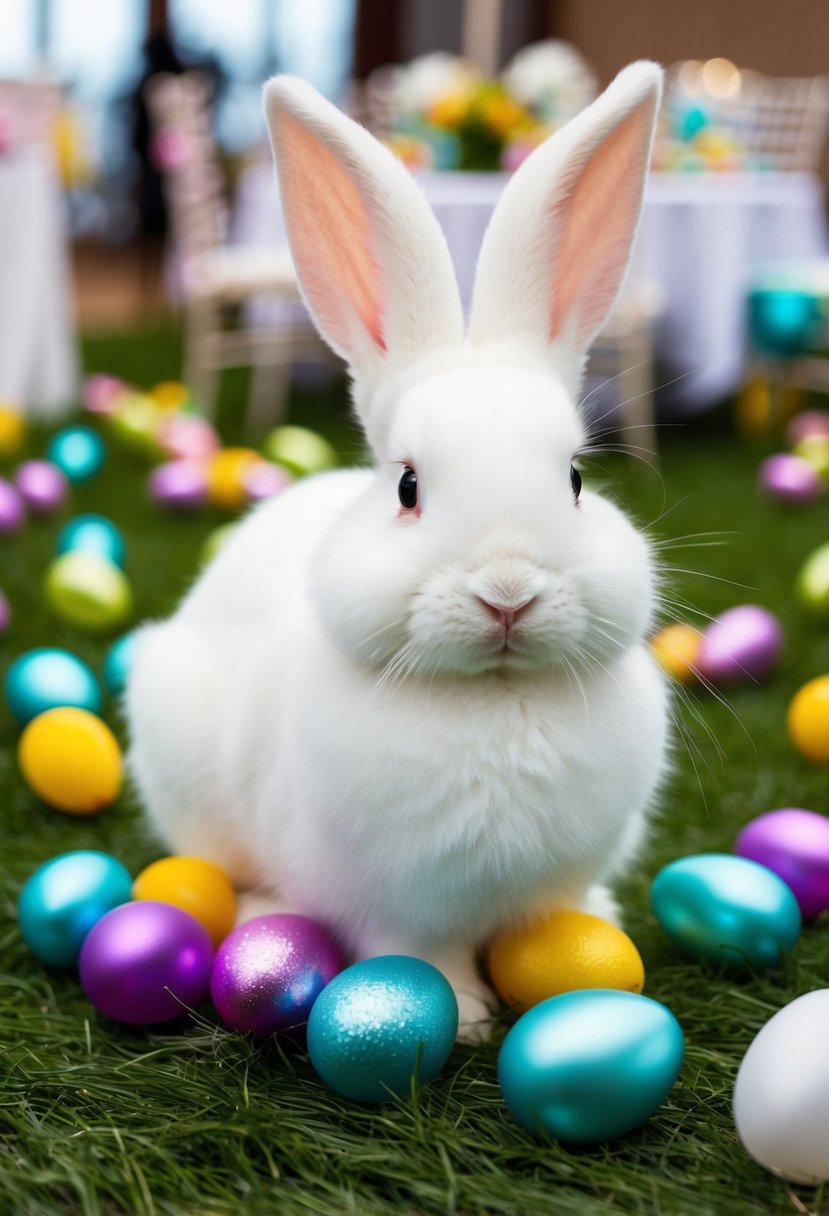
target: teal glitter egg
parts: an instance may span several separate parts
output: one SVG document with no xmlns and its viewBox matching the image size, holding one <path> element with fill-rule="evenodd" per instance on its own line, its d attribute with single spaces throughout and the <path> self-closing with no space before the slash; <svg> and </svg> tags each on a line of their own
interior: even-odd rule
<svg viewBox="0 0 829 1216">
<path fill-rule="evenodd" d="M 131 632 L 116 640 L 109 649 L 105 657 L 103 668 L 103 679 L 109 693 L 115 697 L 120 696 L 125 690 L 133 661 L 136 639 L 135 633 Z"/>
<path fill-rule="evenodd" d="M 6 698 L 12 714 L 20 726 L 24 726 L 35 717 L 50 709 L 65 706 L 80 708 L 97 715 L 102 707 L 102 696 L 97 680 L 89 667 L 70 652 L 56 648 L 39 648 L 24 653 L 13 662 L 6 673 L 5 684 Z"/>
<path fill-rule="evenodd" d="M 95 514 L 84 514 L 71 519 L 59 533 L 56 552 L 61 555 L 73 550 L 81 550 L 93 553 L 123 568 L 125 560 L 125 547 L 122 535 L 114 523 L 104 516 Z"/>
<path fill-rule="evenodd" d="M 674 861 L 659 871 L 652 884 L 651 899 L 653 911 L 666 933 L 690 956 L 734 969 L 749 967 L 765 970 L 779 964 L 785 951 L 794 947 L 801 930 L 801 913 L 795 896 L 786 883 L 768 868 L 743 857 L 714 853 L 693 855 Z"/>
<path fill-rule="evenodd" d="M 90 929 L 111 909 L 132 900 L 132 879 L 122 863 L 108 854 L 92 850 L 78 850 L 60 855 L 43 864 L 24 884 L 18 903 L 18 920 L 22 936 L 33 953 L 46 964 L 57 967 L 73 967 L 77 962 L 82 945 Z"/>
<path fill-rule="evenodd" d="M 498 1059 L 498 1076 L 503 1098 L 515 1119 L 538 1138 L 551 1137 L 571 1144 L 591 1144 L 617 1137 L 639 1126 L 662 1104 L 677 1078 L 684 1054 L 684 1035 L 674 1015 L 663 1005 L 647 997 L 616 990 L 590 989 L 565 993 L 542 1002 L 523 1015 L 506 1036 Z"/>
<path fill-rule="evenodd" d="M 48 460 L 59 467 L 70 482 L 75 483 L 86 481 L 97 473 L 103 465 L 105 454 L 105 444 L 96 432 L 87 427 L 69 427 L 58 432 L 52 439 L 48 448 Z"/>
<path fill-rule="evenodd" d="M 413 1077 L 424 1084 L 434 1079 L 442 1069 L 453 1047 L 458 1027 L 458 1005 L 451 985 L 436 967 L 416 958 L 392 954 L 366 960 L 342 971 L 324 988 L 311 1009 L 307 1031 L 307 1045 L 311 1063 L 324 1082 L 339 1093 L 357 1102 L 371 1103 L 409 1093 Z"/>
</svg>

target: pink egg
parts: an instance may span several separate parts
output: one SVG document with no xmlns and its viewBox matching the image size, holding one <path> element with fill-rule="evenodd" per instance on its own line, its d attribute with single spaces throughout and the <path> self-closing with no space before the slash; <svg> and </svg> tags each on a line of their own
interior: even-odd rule
<svg viewBox="0 0 829 1216">
<path fill-rule="evenodd" d="M 11 620 L 11 609 L 7 597 L 0 590 L 0 636 L 8 629 Z"/>
<path fill-rule="evenodd" d="M 715 684 L 745 680 L 761 681 L 768 675 L 778 659 L 782 644 L 782 636 L 779 624 L 771 613 L 758 605 L 741 605 L 725 612 L 716 618 L 704 633 L 697 656 L 697 668 L 701 677 Z"/>
<path fill-rule="evenodd" d="M 761 487 L 770 495 L 780 500 L 793 503 L 803 503 L 812 501 L 822 493 L 822 485 L 820 477 L 813 465 L 793 454 L 780 453 L 770 456 L 760 467 L 758 476 Z"/>
<path fill-rule="evenodd" d="M 115 377 L 104 374 L 93 374 L 86 378 L 83 388 L 83 397 L 86 408 L 91 412 L 101 414 L 108 414 L 113 413 L 118 396 L 123 392 L 125 387 L 123 381 Z"/>
<path fill-rule="evenodd" d="M 16 471 L 14 478 L 16 488 L 31 511 L 37 515 L 48 515 L 62 505 L 66 497 L 68 486 L 67 478 L 56 465 L 44 460 L 30 460 L 20 465 Z"/>
<path fill-rule="evenodd" d="M 161 505 L 173 510 L 185 511 L 196 509 L 205 503 L 207 494 L 207 475 L 205 466 L 202 462 L 186 459 L 179 459 L 162 464 L 153 469 L 149 478 L 149 491 L 152 498 Z"/>
<path fill-rule="evenodd" d="M 0 477 L 0 536 L 7 535 L 18 531 L 25 521 L 25 507 L 22 497 L 14 486 L 4 479 Z"/>
<path fill-rule="evenodd" d="M 796 415 L 787 425 L 785 433 L 785 441 L 789 447 L 794 447 L 804 439 L 814 436 L 829 437 L 829 411 L 811 410 Z"/>
<path fill-rule="evenodd" d="M 214 454 L 220 447 L 220 439 L 214 427 L 205 419 L 196 415 L 176 414 L 164 420 L 158 430 L 158 439 L 165 453 L 173 459 L 205 459 Z"/>
<path fill-rule="evenodd" d="M 286 470 L 268 461 L 261 461 L 250 466 L 244 473 L 242 479 L 245 491 L 250 501 L 254 502 L 273 497 L 292 483 L 293 479 Z"/>
</svg>

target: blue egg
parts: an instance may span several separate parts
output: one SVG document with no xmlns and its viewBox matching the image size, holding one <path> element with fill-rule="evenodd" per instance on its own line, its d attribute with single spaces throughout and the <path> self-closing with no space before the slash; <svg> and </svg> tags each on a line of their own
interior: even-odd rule
<svg viewBox="0 0 829 1216">
<path fill-rule="evenodd" d="M 87 427 L 69 427 L 58 432 L 52 439 L 48 448 L 48 460 L 60 468 L 68 480 L 73 483 L 83 482 L 99 471 L 103 464 L 105 456 L 104 442 L 96 432 Z"/>
<path fill-rule="evenodd" d="M 23 653 L 9 668 L 6 674 L 5 688 L 9 709 L 21 727 L 38 715 L 50 709 L 66 706 L 77 707 L 98 715 L 102 705 L 102 696 L 97 680 L 89 667 L 70 652 L 55 648 L 39 648 Z"/>
<path fill-rule="evenodd" d="M 413 1077 L 424 1083 L 433 1080 L 444 1066 L 454 1043 L 458 1026 L 458 1005 L 450 984 L 436 967 L 413 957 L 392 955 L 373 958 L 353 965 L 335 977 L 322 991 L 311 1009 L 307 1030 L 307 1045 L 311 1063 L 325 1083 L 344 1096 L 358 1102 L 371 1103 L 409 1093 Z"/>
<path fill-rule="evenodd" d="M 817 297 L 807 291 L 769 287 L 753 289 L 748 295 L 748 328 L 752 340 L 759 350 L 765 354 L 789 356 L 811 350 L 816 330 L 820 322 L 820 313 Z"/>
<path fill-rule="evenodd" d="M 660 870 L 652 883 L 651 900 L 654 913 L 665 931 L 688 955 L 734 969 L 748 967 L 764 970 L 777 965 L 786 951 L 795 945 L 801 930 L 801 913 L 795 896 L 786 883 L 768 868 L 745 858 L 724 854 L 700 854 L 679 859 Z"/>
<path fill-rule="evenodd" d="M 590 1144 L 620 1136 L 642 1124 L 664 1100 L 678 1076 L 684 1053 L 684 1035 L 674 1015 L 664 1006 L 647 997 L 617 990 L 588 989 L 570 992 L 545 1000 L 524 1014 L 506 1036 L 499 1055 L 498 1076 L 503 1098 L 516 1120 L 538 1138 L 551 1137 L 572 1144 Z"/>
<path fill-rule="evenodd" d="M 135 632 L 130 632 L 115 641 L 109 649 L 105 657 L 103 668 L 103 679 L 109 693 L 114 697 L 120 696 L 124 692 L 133 662 L 136 639 Z"/>
<path fill-rule="evenodd" d="M 18 903 L 18 918 L 22 936 L 33 953 L 45 963 L 58 967 L 70 967 L 76 964 L 84 939 L 92 927 L 111 909 L 132 899 L 132 879 L 123 864 L 112 856 L 93 850 L 78 850 L 61 855 L 43 864 L 24 884 Z"/>
<path fill-rule="evenodd" d="M 73 550 L 83 550 L 104 558 L 123 569 L 125 558 L 125 546 L 122 536 L 115 524 L 104 516 L 93 514 L 86 514 L 75 517 L 64 526 L 58 536 L 56 552 L 61 555 Z"/>
</svg>

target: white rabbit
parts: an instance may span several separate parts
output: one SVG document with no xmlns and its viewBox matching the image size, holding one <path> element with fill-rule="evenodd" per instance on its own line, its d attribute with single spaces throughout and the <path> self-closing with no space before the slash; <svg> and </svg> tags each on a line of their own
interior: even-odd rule
<svg viewBox="0 0 829 1216">
<path fill-rule="evenodd" d="M 155 828 L 173 850 L 217 860 L 249 898 L 244 915 L 281 908 L 313 916 L 331 928 L 357 958 L 398 951 L 430 960 L 445 972 L 459 995 L 463 1035 L 484 1035 L 492 994 L 476 973 L 475 952 L 494 932 L 551 905 L 586 907 L 613 916 L 613 903 L 601 884 L 629 860 L 643 833 L 646 809 L 664 770 L 667 710 L 664 683 L 643 643 L 652 613 L 653 578 L 648 544 L 616 506 L 581 487 L 571 461 L 585 438 L 575 403 L 587 350 L 618 294 L 638 222 L 661 83 L 659 67 L 642 61 L 625 69 L 600 98 L 535 151 L 508 183 L 483 242 L 467 336 L 450 257 L 438 225 L 410 174 L 369 134 L 296 78 L 275 78 L 265 87 L 266 107 L 292 251 L 307 304 L 326 340 L 351 366 L 355 407 L 376 456 L 375 469 L 332 472 L 309 479 L 252 512 L 167 622 L 143 629 L 127 695 L 133 773 Z"/>
</svg>

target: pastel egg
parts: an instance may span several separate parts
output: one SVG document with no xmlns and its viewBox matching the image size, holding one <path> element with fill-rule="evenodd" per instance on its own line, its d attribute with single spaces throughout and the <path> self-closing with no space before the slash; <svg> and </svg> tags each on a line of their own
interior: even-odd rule
<svg viewBox="0 0 829 1216">
<path fill-rule="evenodd" d="M 262 451 L 267 458 L 283 466 L 298 477 L 335 468 L 339 463 L 337 452 L 329 442 L 320 435 L 307 428 L 290 425 L 276 427 L 266 438 L 262 446 Z"/>
<path fill-rule="evenodd" d="M 220 439 L 215 429 L 205 418 L 190 414 L 178 414 L 163 420 L 158 430 L 158 439 L 166 455 L 171 458 L 204 461 L 211 457 L 220 447 Z"/>
<path fill-rule="evenodd" d="M 805 503 L 813 501 L 820 496 L 823 487 L 819 473 L 812 464 L 795 454 L 780 453 L 767 458 L 760 467 L 758 477 L 761 487 L 771 496 L 785 502 L 794 503 Z"/>
<path fill-rule="evenodd" d="M 580 911 L 556 909 L 523 927 L 502 933 L 491 944 L 488 953 L 488 970 L 494 986 L 503 1001 L 523 1012 L 544 1000 L 567 991 L 590 988 L 616 988 L 639 993 L 644 985 L 644 970 L 641 958 L 631 939 L 619 928 L 600 918 Z"/>
<path fill-rule="evenodd" d="M 453 1046 L 458 1026 L 458 1006 L 453 990 L 441 972 L 424 961 L 406 956 L 392 955 L 369 959 L 343 970 L 322 990 L 311 1010 L 307 1033 L 308 1053 L 313 1067 L 328 1086 L 355 1102 L 373 1103 L 410 1092 L 413 1078 L 425 1084 L 434 1079 L 445 1065 Z"/>
<path fill-rule="evenodd" d="M 76 850 L 56 857 L 40 866 L 24 885 L 19 898 L 17 912 L 21 933 L 27 945 L 41 961 L 55 967 L 71 967 L 76 964 L 84 939 L 94 924 L 113 908 L 130 900 L 132 881 L 128 872 L 121 862 L 105 853 L 92 850 Z"/>
<path fill-rule="evenodd" d="M 18 759 L 22 773 L 31 788 L 48 804 L 66 812 L 81 815 L 95 814 L 111 804 L 121 791 L 122 766 L 120 749 L 109 728 L 97 717 L 83 709 L 70 707 L 50 709 L 29 722 L 21 736 L 18 747 Z"/>
<path fill-rule="evenodd" d="M 0 460 L 17 455 L 23 444 L 26 430 L 24 417 L 21 411 L 13 406 L 0 402 Z"/>
<path fill-rule="evenodd" d="M 81 550 L 72 550 L 53 560 L 47 570 L 44 586 L 47 601 L 54 614 L 69 624 L 93 633 L 106 632 L 118 628 L 133 612 L 133 597 L 130 585 L 122 571 L 110 561 L 94 553 Z"/>
<path fill-rule="evenodd" d="M 239 509 L 247 503 L 247 495 L 244 484 L 244 477 L 254 465 L 260 462 L 262 458 L 259 453 L 247 448 L 225 448 L 215 454 L 208 463 L 207 478 L 208 499 L 217 507 L 228 510 Z"/>
<path fill-rule="evenodd" d="M 782 645 L 782 634 L 778 621 L 770 612 L 756 605 L 741 605 L 723 613 L 715 619 L 704 633 L 697 656 L 697 666 L 701 676 L 715 684 L 737 681 L 743 679 L 760 681 L 768 675 L 778 660 Z"/>
<path fill-rule="evenodd" d="M 99 373 L 88 376 L 84 382 L 83 391 L 84 406 L 91 412 L 99 414 L 111 414 L 114 410 L 117 398 L 125 392 L 125 385 L 120 379 L 104 374 Z"/>
<path fill-rule="evenodd" d="M 61 530 L 58 537 L 56 551 L 58 555 L 77 550 L 92 553 L 104 558 L 122 569 L 125 561 L 125 546 L 122 535 L 114 523 L 104 516 L 95 514 L 84 514 L 71 519 Z"/>
<path fill-rule="evenodd" d="M 49 443 L 47 455 L 50 461 L 61 470 L 69 481 L 74 484 L 88 480 L 98 472 L 103 465 L 105 457 L 105 447 L 102 439 L 96 432 L 87 427 L 69 427 L 58 432 Z"/>
<path fill-rule="evenodd" d="M 802 920 L 796 897 L 785 882 L 769 869 L 743 857 L 713 853 L 688 856 L 666 865 L 654 878 L 651 893 L 652 908 L 664 931 L 688 956 L 733 969 L 752 967 L 761 972 L 780 963 L 785 952 L 796 944 L 801 930 Z"/>
<path fill-rule="evenodd" d="M 785 441 L 789 447 L 794 447 L 803 440 L 813 436 L 817 436 L 829 438 L 829 412 L 821 410 L 808 410 L 800 413 L 790 420 L 786 427 L 785 434 Z"/>
<path fill-rule="evenodd" d="M 207 499 L 207 471 L 203 462 L 191 459 L 177 459 L 158 465 L 149 475 L 149 493 L 151 498 L 160 505 L 172 510 L 183 511 L 193 510 L 203 506 Z"/>
<path fill-rule="evenodd" d="M 0 636 L 6 632 L 9 627 L 12 618 L 11 607 L 7 598 L 3 592 L 0 592 Z"/>
<path fill-rule="evenodd" d="M 795 446 L 793 450 L 793 456 L 802 460 L 813 468 L 821 480 L 825 481 L 829 475 L 829 436 L 813 434 L 802 438 Z"/>
<path fill-rule="evenodd" d="M 252 502 L 257 502 L 275 496 L 292 483 L 293 478 L 286 470 L 268 461 L 263 460 L 247 469 L 243 475 L 243 484 L 248 500 Z"/>
<path fill-rule="evenodd" d="M 115 407 L 109 417 L 108 425 L 111 432 L 123 447 L 142 457 L 155 460 L 164 455 L 156 434 L 163 416 L 162 410 L 152 398 L 144 394 L 133 392 L 124 392 L 116 398 Z"/>
<path fill-rule="evenodd" d="M 801 604 L 818 618 L 829 618 L 829 542 L 816 549 L 807 559 L 799 571 L 796 582 L 796 593 Z"/>
<path fill-rule="evenodd" d="M 786 808 L 770 811 L 752 820 L 740 833 L 735 844 L 735 853 L 755 861 L 774 871 L 793 891 L 804 919 L 813 919 L 829 907 L 829 817 L 799 808 Z"/>
<path fill-rule="evenodd" d="M 98 683 L 92 671 L 85 663 L 69 652 L 58 648 L 39 648 L 20 655 L 11 665 L 6 673 L 5 684 L 6 699 L 12 714 L 19 725 L 23 726 L 43 712 L 62 706 L 72 706 L 96 714 L 101 711 L 102 697 Z"/>
<path fill-rule="evenodd" d="M 171 856 L 156 861 L 141 871 L 134 882 L 133 893 L 135 899 L 149 899 L 173 904 L 194 916 L 208 931 L 215 945 L 219 945 L 233 930 L 236 912 L 236 894 L 227 875 L 216 863 L 196 857 Z"/>
<path fill-rule="evenodd" d="M 342 968 L 343 962 L 339 949 L 325 930 L 310 918 L 289 914 L 271 914 L 246 921 L 227 936 L 218 949 L 211 977 L 211 997 L 222 1020 L 235 1029 L 260 1035 L 300 1028 L 306 1024 L 315 1002 L 326 986 Z"/>
<path fill-rule="evenodd" d="M 787 714 L 787 725 L 790 737 L 795 746 L 807 760 L 820 764 L 829 763 L 829 675 L 822 675 L 804 684 L 790 702 Z"/>
<path fill-rule="evenodd" d="M 172 411 L 182 409 L 190 399 L 190 392 L 186 385 L 178 381 L 166 380 L 157 383 L 149 390 L 149 395 L 164 411 Z"/>
<path fill-rule="evenodd" d="M 4 479 L 0 477 L 0 536 L 9 535 L 18 531 L 25 521 L 25 507 L 23 499 L 16 487 Z"/>
<path fill-rule="evenodd" d="M 826 1113 L 829 1090 L 829 989 L 818 989 L 797 998 L 777 1012 L 759 1031 L 742 1060 L 735 1082 L 733 1108 L 736 1129 L 746 1150 L 762 1167 L 791 1182 L 814 1185 L 829 1181 L 829 1118 Z"/>
<path fill-rule="evenodd" d="M 697 679 L 696 665 L 702 637 L 699 631 L 688 625 L 677 623 L 663 628 L 650 640 L 650 648 L 657 661 L 666 673 L 674 679 L 684 684 L 693 684 Z"/>
<path fill-rule="evenodd" d="M 517 1121 L 538 1138 L 552 1137 L 565 1143 L 590 1144 L 620 1136 L 641 1125 L 662 1104 L 679 1075 L 684 1053 L 684 1035 L 674 1015 L 663 1005 L 644 996 L 626 992 L 596 989 L 571 992 L 546 1000 L 523 1015 L 507 1034 L 499 1053 L 498 1078 L 504 1100 Z"/>
<path fill-rule="evenodd" d="M 124 692 L 129 676 L 134 658 L 136 642 L 136 633 L 131 632 L 116 640 L 107 651 L 103 666 L 103 675 L 104 683 L 111 696 L 118 697 Z"/>
<path fill-rule="evenodd" d="M 26 461 L 18 467 L 14 477 L 15 486 L 28 508 L 36 515 L 48 515 L 60 507 L 66 499 L 68 487 L 67 480 L 62 470 L 50 462 L 39 460 Z"/>
<path fill-rule="evenodd" d="M 192 915 L 170 904 L 141 899 L 115 908 L 95 924 L 84 941 L 79 958 L 80 980 L 87 997 L 98 1010 L 111 1018 L 128 1024 L 149 1025 L 181 1016 L 206 998 L 215 948 L 207 931 Z"/>
</svg>

